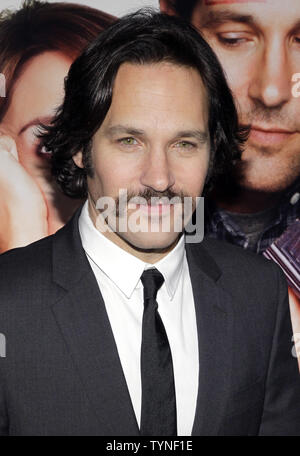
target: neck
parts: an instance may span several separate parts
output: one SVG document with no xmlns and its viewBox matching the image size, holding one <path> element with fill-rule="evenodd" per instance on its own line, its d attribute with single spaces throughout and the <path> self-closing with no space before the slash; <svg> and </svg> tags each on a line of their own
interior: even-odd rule
<svg viewBox="0 0 300 456">
<path fill-rule="evenodd" d="M 99 232 L 116 245 L 137 258 L 146 263 L 152 264 L 156 263 L 168 254 L 176 245 L 179 239 L 179 237 L 169 246 L 165 248 L 161 249 L 152 249 L 144 250 L 136 247 L 128 242 L 117 233 L 110 230 L 100 230 L 97 224 L 99 213 L 95 206 L 95 205 L 89 194 L 88 200 L 88 204 L 89 214 L 92 221 L 95 227 Z"/>
</svg>

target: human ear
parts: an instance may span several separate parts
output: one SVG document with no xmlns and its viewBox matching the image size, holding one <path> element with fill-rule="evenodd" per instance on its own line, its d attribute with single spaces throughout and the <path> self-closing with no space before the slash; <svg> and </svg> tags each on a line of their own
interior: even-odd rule
<svg viewBox="0 0 300 456">
<path fill-rule="evenodd" d="M 83 159 L 82 152 L 81 151 L 77 152 L 75 155 L 74 154 L 72 158 L 76 166 L 80 168 L 84 168 L 83 161 Z"/>
</svg>

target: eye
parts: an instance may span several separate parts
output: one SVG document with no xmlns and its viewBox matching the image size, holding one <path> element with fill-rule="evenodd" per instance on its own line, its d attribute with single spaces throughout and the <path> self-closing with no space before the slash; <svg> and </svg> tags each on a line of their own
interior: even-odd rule
<svg viewBox="0 0 300 456">
<path fill-rule="evenodd" d="M 218 34 L 217 37 L 218 41 L 225 46 L 230 47 L 236 47 L 247 42 L 249 40 L 244 36 L 243 36 L 231 33 L 226 33 L 228 34 Z"/>
<path fill-rule="evenodd" d="M 133 145 L 137 145 L 138 143 L 136 139 L 132 137 L 125 137 L 127 138 L 122 138 L 118 140 L 119 143 L 123 145 L 129 146 Z"/>
<path fill-rule="evenodd" d="M 36 148 L 36 152 L 40 155 L 46 158 L 49 158 L 51 156 L 51 152 L 46 149 L 45 146 L 44 146 L 40 143 L 39 143 Z"/>
<path fill-rule="evenodd" d="M 196 147 L 196 144 L 193 143 L 188 141 L 180 141 L 175 144 L 175 147 L 177 147 L 185 149 L 190 149 Z"/>
</svg>

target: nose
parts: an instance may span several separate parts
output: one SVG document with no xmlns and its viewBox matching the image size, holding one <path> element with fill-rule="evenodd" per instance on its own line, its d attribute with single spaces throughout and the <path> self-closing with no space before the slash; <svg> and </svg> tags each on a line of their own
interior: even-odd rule
<svg viewBox="0 0 300 456">
<path fill-rule="evenodd" d="M 143 164 L 143 171 L 141 176 L 140 181 L 142 185 L 158 192 L 163 192 L 170 188 L 174 185 L 175 181 L 173 174 L 171 170 L 170 161 L 168 157 L 167 152 L 161 147 L 152 147 L 148 152 Z"/>
<path fill-rule="evenodd" d="M 249 97 L 254 101 L 258 101 L 266 107 L 273 108 L 282 106 L 290 100 L 291 96 L 291 74 L 286 49 L 279 37 L 273 37 L 272 41 L 266 44 L 260 60 L 256 65 L 254 76 L 251 81 L 249 88 Z"/>
</svg>

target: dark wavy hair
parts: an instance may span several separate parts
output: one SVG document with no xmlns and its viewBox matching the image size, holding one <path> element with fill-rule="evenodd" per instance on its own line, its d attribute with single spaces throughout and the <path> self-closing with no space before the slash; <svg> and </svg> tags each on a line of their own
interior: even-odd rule
<svg viewBox="0 0 300 456">
<path fill-rule="evenodd" d="M 157 12 L 151 9 L 141 9 L 135 13 L 124 16 L 99 35 L 99 36 L 72 65 L 65 83 L 65 99 L 49 127 L 42 127 L 41 139 L 47 150 L 52 153 L 52 172 L 65 194 L 72 197 L 87 197 L 87 176 L 93 176 L 90 154 L 93 135 L 100 127 L 111 105 L 114 81 L 120 65 L 126 62 L 140 65 L 163 62 L 168 62 L 193 68 L 198 71 L 205 86 L 209 102 L 209 131 L 211 148 L 209 169 L 205 185 L 204 192 L 208 191 L 217 177 L 231 170 L 233 162 L 241 157 L 241 147 L 247 136 L 245 130 L 239 129 L 237 115 L 233 99 L 221 67 L 215 55 L 207 43 L 191 25 L 182 19 Z M 78 151 L 82 151 L 84 168 L 77 167 L 72 158 Z"/>
<path fill-rule="evenodd" d="M 191 17 L 195 8 L 197 4 L 201 4 L 203 0 L 165 0 L 164 4 L 168 7 L 169 11 L 171 11 L 177 15 L 187 20 L 191 20 Z"/>
</svg>

